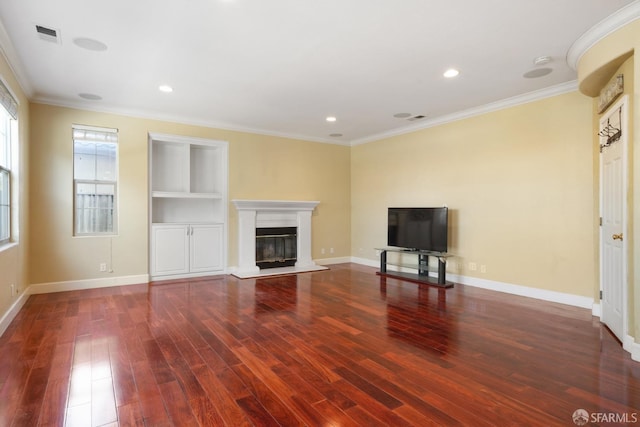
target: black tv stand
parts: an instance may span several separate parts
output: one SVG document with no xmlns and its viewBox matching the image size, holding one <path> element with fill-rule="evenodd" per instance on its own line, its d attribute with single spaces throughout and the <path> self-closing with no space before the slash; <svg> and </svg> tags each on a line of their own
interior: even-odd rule
<svg viewBox="0 0 640 427">
<path fill-rule="evenodd" d="M 379 248 L 380 254 L 380 271 L 376 273 L 380 276 L 405 280 L 415 283 L 422 284 L 444 288 L 451 288 L 455 283 L 446 281 L 446 258 L 453 256 L 445 252 L 426 251 L 403 248 L 388 247 L 386 248 Z M 395 263 L 388 263 L 387 256 L 388 252 L 415 254 L 418 260 L 417 264 L 403 261 Z M 429 257 L 432 256 L 438 258 L 437 277 L 437 281 L 430 277 Z M 401 269 L 406 269 L 417 270 L 416 274 L 402 271 L 388 271 L 388 265 L 392 265 Z"/>
</svg>

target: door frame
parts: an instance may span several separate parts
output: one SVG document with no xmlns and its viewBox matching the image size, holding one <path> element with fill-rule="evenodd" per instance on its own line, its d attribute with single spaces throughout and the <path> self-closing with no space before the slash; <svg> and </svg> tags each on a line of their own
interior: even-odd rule
<svg viewBox="0 0 640 427">
<path fill-rule="evenodd" d="M 630 129 L 628 119 L 628 108 L 629 96 L 624 94 L 621 99 L 606 110 L 600 117 L 598 121 L 598 133 L 602 128 L 602 122 L 621 107 L 621 127 L 622 133 L 618 143 L 622 144 L 622 163 L 623 167 L 622 176 L 622 232 L 624 237 L 622 241 L 622 296 L 623 300 L 622 307 L 622 326 L 621 339 L 624 348 L 630 351 L 628 347 L 629 342 L 628 331 L 628 256 L 628 240 L 630 236 L 628 224 L 628 195 L 629 181 L 628 146 L 628 134 Z M 599 158 L 599 216 L 601 221 L 603 213 L 603 157 L 600 147 L 600 138 L 598 138 Z M 604 241 L 603 228 L 600 224 L 599 229 L 599 240 L 598 244 L 599 252 L 599 287 L 600 295 L 603 295 L 603 245 Z M 598 303 L 599 307 L 599 316 L 602 323 L 602 299 L 600 298 Z"/>
</svg>

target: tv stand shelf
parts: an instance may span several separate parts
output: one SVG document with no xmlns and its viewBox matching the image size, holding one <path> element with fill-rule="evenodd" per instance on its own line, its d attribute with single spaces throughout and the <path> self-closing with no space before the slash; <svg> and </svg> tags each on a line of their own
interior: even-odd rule
<svg viewBox="0 0 640 427">
<path fill-rule="evenodd" d="M 423 284 L 444 288 L 450 288 L 454 286 L 453 282 L 446 281 L 446 259 L 453 255 L 443 252 L 425 251 L 400 248 L 387 247 L 385 248 L 376 248 L 380 251 L 380 271 L 376 273 L 380 276 L 410 281 L 414 283 Z M 417 255 L 418 262 L 387 262 L 387 252 Z M 400 267 L 400 269 L 407 268 L 418 271 L 416 273 L 412 273 L 400 271 L 388 271 L 388 266 Z M 432 268 L 429 265 L 429 256 L 438 258 L 438 268 Z M 429 271 L 437 272 L 437 281 L 429 276 Z"/>
</svg>

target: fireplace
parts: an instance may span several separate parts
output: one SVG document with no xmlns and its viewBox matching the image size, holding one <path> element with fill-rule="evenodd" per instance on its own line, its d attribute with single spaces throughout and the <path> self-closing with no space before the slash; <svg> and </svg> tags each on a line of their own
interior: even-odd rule
<svg viewBox="0 0 640 427">
<path fill-rule="evenodd" d="M 297 227 L 266 227 L 266 228 L 256 228 L 256 265 L 261 269 L 295 266 L 297 253 Z"/>
<path fill-rule="evenodd" d="M 260 277 L 270 275 L 325 270 L 326 267 L 317 265 L 312 258 L 311 232 L 312 220 L 312 212 L 319 202 L 315 201 L 252 200 L 237 200 L 232 200 L 238 212 L 238 265 L 232 271 L 233 275 L 240 278 Z M 290 236 L 285 240 L 270 240 L 266 238 L 259 237 L 259 229 L 273 229 L 275 228 L 282 230 L 291 228 L 295 228 L 295 238 Z M 290 265 L 282 266 L 271 264 L 272 268 L 265 268 L 257 262 L 260 257 L 268 258 L 270 262 L 285 262 Z M 284 245 L 284 254 L 265 256 L 272 252 L 276 253 Z M 295 258 L 288 255 L 295 246 Z M 279 233 L 275 235 L 294 234 L 289 232 Z"/>
</svg>

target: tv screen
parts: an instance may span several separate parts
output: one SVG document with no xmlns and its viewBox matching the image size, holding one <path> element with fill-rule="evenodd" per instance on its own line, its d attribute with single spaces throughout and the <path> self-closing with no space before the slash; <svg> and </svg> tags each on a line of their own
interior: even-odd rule
<svg viewBox="0 0 640 427">
<path fill-rule="evenodd" d="M 446 252 L 448 245 L 448 207 L 440 207 L 438 208 L 388 208 L 388 245 L 390 246 L 410 249 L 440 252 Z"/>
</svg>

